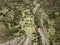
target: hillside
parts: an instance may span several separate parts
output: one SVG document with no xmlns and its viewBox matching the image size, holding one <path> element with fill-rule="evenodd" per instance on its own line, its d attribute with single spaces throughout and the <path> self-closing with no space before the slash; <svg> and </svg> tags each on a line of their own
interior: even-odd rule
<svg viewBox="0 0 60 45">
<path fill-rule="evenodd" d="M 59 32 L 60 28 L 60 5 L 59 7 L 60 3 L 60 0 L 0 0 L 0 42 L 1 44 L 0 45 L 4 45 L 2 44 L 7 45 L 5 44 L 9 45 L 60 45 L 60 35 L 59 37 L 60 33 L 60 30 Z M 8 44 L 7 43 L 8 41 Z"/>
</svg>

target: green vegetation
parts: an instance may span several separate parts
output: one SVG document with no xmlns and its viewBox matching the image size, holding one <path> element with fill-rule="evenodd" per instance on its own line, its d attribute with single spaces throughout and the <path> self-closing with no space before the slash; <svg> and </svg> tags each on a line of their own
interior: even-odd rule
<svg viewBox="0 0 60 45">
<path fill-rule="evenodd" d="M 20 42 L 19 40 L 19 44 L 22 45 L 23 45 L 24 42 L 27 36 L 29 37 L 32 43 L 32 45 L 43 45 L 42 42 L 41 37 L 38 31 L 37 32 L 38 28 L 42 28 L 41 29 L 45 36 L 47 40 L 47 43 L 44 45 L 60 45 L 60 0 L 36 0 L 36 3 L 35 0 L 0 0 L 0 43 L 10 40 L 14 39 L 14 38 L 23 36 L 23 40 L 22 38 Z M 38 7 L 36 6 L 41 5 Z M 35 10 L 37 11 L 34 11 Z"/>
</svg>

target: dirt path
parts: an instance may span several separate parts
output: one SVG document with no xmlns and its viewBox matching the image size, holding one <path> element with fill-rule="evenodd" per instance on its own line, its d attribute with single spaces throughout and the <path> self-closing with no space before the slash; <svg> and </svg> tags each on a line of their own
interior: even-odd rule
<svg viewBox="0 0 60 45">
<path fill-rule="evenodd" d="M 18 43 L 21 39 L 21 38 L 25 37 L 23 35 L 20 39 L 20 37 L 17 37 L 12 40 L 6 42 L 2 44 L 0 44 L 1 45 L 18 45 L 17 41 Z"/>
<path fill-rule="evenodd" d="M 43 44 L 46 44 L 47 40 L 47 39 L 44 34 L 40 28 L 38 28 L 38 31 L 40 34 L 42 41 Z"/>
<path fill-rule="evenodd" d="M 24 45 L 30 45 L 30 39 L 27 37 L 24 43 Z"/>
</svg>

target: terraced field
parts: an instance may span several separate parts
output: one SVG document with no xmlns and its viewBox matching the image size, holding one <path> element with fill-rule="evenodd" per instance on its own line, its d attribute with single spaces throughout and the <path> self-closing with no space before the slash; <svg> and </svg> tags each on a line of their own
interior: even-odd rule
<svg viewBox="0 0 60 45">
<path fill-rule="evenodd" d="M 46 0 L 46 2 L 43 0 L 0 0 L 0 45 L 60 45 L 59 41 L 58 40 L 60 39 L 59 36 L 59 31 L 60 27 L 59 29 L 60 26 L 57 25 L 60 24 L 59 22 L 60 20 L 59 21 L 60 17 L 60 15 L 59 17 L 60 13 L 59 14 L 58 9 L 54 10 L 52 10 L 51 11 L 52 7 L 54 9 L 59 7 L 54 7 L 52 6 L 51 9 L 50 9 L 51 8 L 49 7 L 54 4 L 53 1 L 55 0 L 51 1 L 48 1 Z M 50 12 L 49 13 L 49 9 L 51 10 Z M 50 2 L 51 4 L 51 5 L 50 6 Z M 54 5 L 57 6 L 59 5 Z"/>
</svg>

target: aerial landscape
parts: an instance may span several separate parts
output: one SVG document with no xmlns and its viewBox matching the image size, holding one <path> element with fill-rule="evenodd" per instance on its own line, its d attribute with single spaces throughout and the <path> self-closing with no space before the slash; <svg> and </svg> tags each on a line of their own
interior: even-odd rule
<svg viewBox="0 0 60 45">
<path fill-rule="evenodd" d="M 0 45 L 60 45 L 60 0 L 0 0 Z"/>
</svg>

